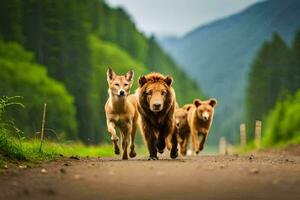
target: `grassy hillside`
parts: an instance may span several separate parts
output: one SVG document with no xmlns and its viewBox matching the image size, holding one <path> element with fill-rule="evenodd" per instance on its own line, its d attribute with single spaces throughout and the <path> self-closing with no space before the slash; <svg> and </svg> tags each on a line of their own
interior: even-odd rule
<svg viewBox="0 0 300 200">
<path fill-rule="evenodd" d="M 24 132 L 24 136 L 31 137 L 36 137 L 36 133 L 40 130 L 41 114 L 44 103 L 47 103 L 48 107 L 46 128 L 47 126 L 47 136 L 56 137 L 53 133 L 58 132 L 61 139 L 73 139 L 77 138 L 77 124 L 75 116 L 75 112 L 74 99 L 67 91 L 63 84 L 49 77 L 47 71 L 44 66 L 36 64 L 32 54 L 24 49 L 18 43 L 5 43 L 0 40 L 0 78 L 1 82 L 0 91 L 0 98 L 2 95 L 9 96 L 13 96 L 17 95 L 22 97 L 20 100 L 24 107 L 23 109 L 15 109 L 15 107 L 8 109 L 8 117 L 14 119 L 18 119 L 15 123 Z"/>
<path fill-rule="evenodd" d="M 279 0 L 261 1 L 260 2 L 234 15 L 221 19 L 198 28 L 181 38 L 165 40 L 161 43 L 165 48 L 190 76 L 196 79 L 198 83 L 209 96 L 215 96 L 218 100 L 218 106 L 216 110 L 215 131 L 210 135 L 217 138 L 221 135 L 225 135 L 230 142 L 238 142 L 239 123 L 245 121 L 245 92 L 247 80 L 247 74 L 257 52 L 263 42 L 271 38 L 274 32 L 279 33 L 290 45 L 295 33 L 300 28 L 300 21 L 295 19 L 300 19 L 300 1 L 294 0 L 281 1 Z"/>
</svg>

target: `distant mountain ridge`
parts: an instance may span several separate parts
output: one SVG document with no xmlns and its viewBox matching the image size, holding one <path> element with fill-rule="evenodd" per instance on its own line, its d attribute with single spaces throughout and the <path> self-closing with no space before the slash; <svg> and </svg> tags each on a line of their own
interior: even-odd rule
<svg viewBox="0 0 300 200">
<path fill-rule="evenodd" d="M 221 19 L 200 27 L 180 38 L 162 38 L 159 40 L 164 49 L 182 66 L 186 72 L 196 79 L 208 96 L 215 96 L 219 101 L 219 105 L 216 112 L 215 132 L 213 137 L 218 137 L 223 134 L 232 142 L 238 142 L 239 123 L 244 120 L 244 99 L 249 67 L 253 60 L 257 51 L 264 41 L 269 40 L 274 32 L 278 33 L 290 44 L 296 31 L 300 28 L 300 0 L 289 0 L 285 1 L 275 0 L 270 0 L 257 3 L 234 15 Z"/>
</svg>

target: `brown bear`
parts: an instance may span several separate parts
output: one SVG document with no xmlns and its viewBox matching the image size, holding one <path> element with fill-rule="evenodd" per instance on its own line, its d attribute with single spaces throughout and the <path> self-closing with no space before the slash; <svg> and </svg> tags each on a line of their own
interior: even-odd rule
<svg viewBox="0 0 300 200">
<path fill-rule="evenodd" d="M 178 129 L 177 139 L 179 144 L 180 150 L 180 154 L 183 156 L 185 156 L 187 151 L 187 147 L 190 135 L 190 129 L 187 118 L 189 110 L 195 106 L 192 104 L 186 104 L 181 108 L 177 108 L 175 111 L 175 116 L 176 126 Z"/>
<path fill-rule="evenodd" d="M 169 135 L 171 137 L 172 147 L 170 153 L 170 157 L 174 159 L 178 156 L 177 149 L 177 140 L 176 135 L 177 129 L 175 123 L 175 111 L 176 99 L 175 92 L 171 85 L 172 85 L 173 79 L 171 76 L 164 76 L 159 73 L 150 73 L 149 75 L 143 76 L 139 78 L 139 87 L 136 92 L 137 97 L 138 101 L 138 110 L 140 114 L 140 128 L 145 138 L 150 156 L 149 155 L 149 160 L 158 160 L 157 151 L 162 154 L 166 145 L 166 139 Z"/>
<path fill-rule="evenodd" d="M 194 153 L 198 154 L 199 152 L 203 150 L 204 144 L 207 138 L 208 133 L 210 129 L 213 120 L 214 114 L 214 108 L 215 108 L 217 104 L 217 100 L 213 98 L 210 98 L 210 99 L 206 101 L 202 101 L 198 99 L 193 99 L 193 103 L 195 106 L 191 108 L 188 114 L 188 123 L 190 127 L 192 140 L 192 144 Z M 202 139 L 200 143 L 199 145 L 199 140 L 198 136 L 201 134 L 202 135 Z"/>
</svg>

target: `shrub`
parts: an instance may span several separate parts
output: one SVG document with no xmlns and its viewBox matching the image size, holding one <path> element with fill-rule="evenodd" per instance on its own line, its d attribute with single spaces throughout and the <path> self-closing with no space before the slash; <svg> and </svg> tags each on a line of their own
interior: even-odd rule
<svg viewBox="0 0 300 200">
<path fill-rule="evenodd" d="M 272 110 L 267 117 L 266 124 L 263 133 L 263 142 L 262 140 L 264 146 L 270 146 L 278 144 L 295 143 L 300 143 L 300 114 L 299 116 L 300 110 L 300 90 L 293 96 L 288 96 L 285 100 L 277 102 L 276 106 Z"/>
</svg>

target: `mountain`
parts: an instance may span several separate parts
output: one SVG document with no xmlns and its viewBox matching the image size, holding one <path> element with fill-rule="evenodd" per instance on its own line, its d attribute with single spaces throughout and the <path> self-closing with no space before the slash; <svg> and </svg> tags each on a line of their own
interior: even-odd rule
<svg viewBox="0 0 300 200">
<path fill-rule="evenodd" d="M 247 81 L 249 68 L 259 48 L 265 40 L 269 40 L 274 32 L 280 34 L 290 45 L 296 31 L 300 28 L 300 0 L 289 0 L 285 1 L 277 0 L 270 0 L 257 3 L 236 14 L 230 16 L 213 22 L 195 29 L 181 38 L 163 38 L 159 40 L 164 49 L 181 65 L 186 72 L 192 76 L 207 94 L 209 96 L 215 96 L 218 100 L 218 106 L 216 109 L 216 118 L 214 126 L 215 130 L 212 137 L 225 136 L 231 142 L 238 142 L 239 124 L 245 120 L 244 112 L 245 108 L 245 90 L 247 86 Z"/>
</svg>

